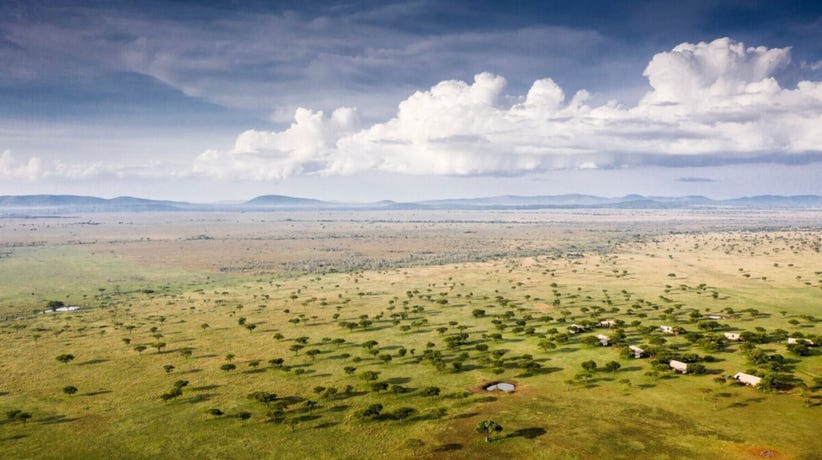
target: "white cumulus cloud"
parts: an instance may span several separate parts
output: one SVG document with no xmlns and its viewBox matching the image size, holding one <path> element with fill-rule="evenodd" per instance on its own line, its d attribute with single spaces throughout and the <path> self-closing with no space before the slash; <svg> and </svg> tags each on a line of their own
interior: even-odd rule
<svg viewBox="0 0 822 460">
<path fill-rule="evenodd" d="M 555 168 L 618 167 L 650 161 L 663 165 L 668 157 L 716 157 L 725 162 L 748 161 L 759 156 L 785 156 L 818 153 L 822 142 L 822 82 L 802 81 L 794 88 L 782 88 L 774 75 L 790 63 L 790 48 L 747 47 L 726 37 L 709 42 L 684 43 L 654 56 L 644 71 L 651 88 L 636 106 L 626 107 L 614 102 L 596 106 L 589 105 L 589 94 L 583 90 L 570 97 L 550 78 L 535 81 L 525 96 L 511 97 L 505 94 L 506 80 L 501 76 L 485 73 L 477 74 L 472 83 L 448 79 L 401 101 L 394 118 L 360 129 L 352 109 L 339 109 L 330 116 L 298 108 L 293 125 L 283 131 L 247 131 L 239 135 L 231 152 L 207 151 L 196 160 L 197 173 L 264 180 L 279 179 L 294 174 L 350 174 L 368 170 L 415 174 L 456 175 L 512 175 Z"/>
<path fill-rule="evenodd" d="M 277 180 L 291 175 L 318 172 L 328 168 L 329 157 L 335 152 L 337 142 L 343 137 L 354 133 L 359 127 L 359 118 L 355 109 L 349 108 L 338 108 L 327 117 L 322 111 L 313 111 L 303 108 L 297 108 L 291 127 L 279 132 L 248 130 L 238 136 L 231 151 L 225 152 L 210 149 L 196 158 L 193 172 L 223 178 L 250 178 L 256 180 Z"/>
<path fill-rule="evenodd" d="M 35 180 L 41 177 L 43 170 L 43 163 L 41 159 L 37 157 L 31 157 L 28 161 L 24 162 L 17 161 L 9 150 L 5 150 L 0 157 L 0 177 L 28 180 Z"/>
</svg>

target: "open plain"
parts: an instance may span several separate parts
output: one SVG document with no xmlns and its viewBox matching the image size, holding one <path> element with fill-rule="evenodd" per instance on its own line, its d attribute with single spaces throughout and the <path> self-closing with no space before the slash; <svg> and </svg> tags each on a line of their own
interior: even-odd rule
<svg viewBox="0 0 822 460">
<path fill-rule="evenodd" d="M 566 210 L 542 211 L 449 211 L 93 214 L 64 216 L 11 216 L 0 222 L 0 448 L 6 458 L 549 458 L 820 458 L 822 355 L 819 350 L 822 295 L 822 211 L 719 210 Z M 478 422 L 490 419 L 504 427 L 487 442 L 474 430 Z M 739 372 L 763 377 L 758 388 L 742 385 L 733 378 Z M 500 382 L 514 384 L 514 392 L 485 391 L 486 386 Z M 684 375 L 670 369 L 670 359 L 688 364 Z M 636 359 L 629 346 L 644 350 Z"/>
</svg>

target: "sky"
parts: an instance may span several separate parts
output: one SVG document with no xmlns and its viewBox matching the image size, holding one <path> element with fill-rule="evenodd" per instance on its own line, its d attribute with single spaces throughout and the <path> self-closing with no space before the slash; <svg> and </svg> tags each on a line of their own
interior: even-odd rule
<svg viewBox="0 0 822 460">
<path fill-rule="evenodd" d="M 202 202 L 238 201 L 269 193 L 343 201 L 414 200 L 501 195 L 544 195 L 580 193 L 608 196 L 634 194 L 723 198 L 767 194 L 822 194 L 822 1 L 518 1 L 282 1 L 0 1 L 0 194 L 74 194 L 113 197 L 123 195 Z"/>
</svg>

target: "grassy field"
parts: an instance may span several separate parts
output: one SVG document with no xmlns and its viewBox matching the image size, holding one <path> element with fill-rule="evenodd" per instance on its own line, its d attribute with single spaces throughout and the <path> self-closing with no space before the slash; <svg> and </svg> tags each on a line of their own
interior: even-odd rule
<svg viewBox="0 0 822 460">
<path fill-rule="evenodd" d="M 568 458 L 819 458 L 822 394 L 814 389 L 822 375 L 822 354 L 814 347 L 803 357 L 786 350 L 785 337 L 807 337 L 819 344 L 819 314 L 822 310 L 822 233 L 816 230 L 689 232 L 675 235 L 646 231 L 636 236 L 627 225 L 614 238 L 601 228 L 587 233 L 586 246 L 554 245 L 555 253 L 457 263 L 329 273 L 222 273 L 201 263 L 153 263 L 127 254 L 62 244 L 46 238 L 41 246 L 12 246 L 0 261 L 3 307 L 8 317 L 0 325 L 0 416 L 17 409 L 33 417 L 0 420 L 0 453 L 7 458 Z M 746 371 L 783 376 L 784 386 L 771 392 L 739 385 L 727 376 Z M 679 375 L 654 362 L 665 356 L 692 359 L 695 353 L 706 373 Z M 193 227 L 164 240 L 204 245 L 186 260 L 207 260 L 210 249 L 222 255 L 219 239 L 194 241 L 178 235 L 197 235 Z M 483 419 L 493 419 L 505 428 L 488 443 L 473 428 Z M 44 310 L 49 299 L 83 306 L 76 312 L 29 314 L 34 309 Z M 569 334 L 570 324 L 594 324 L 602 320 L 617 320 L 621 326 Z M 758 333 L 755 344 L 720 340 L 724 333 Z M 643 359 L 626 358 L 622 350 L 630 343 L 655 353 Z M 515 383 L 515 393 L 486 392 L 484 385 L 499 381 Z M 587 344 L 587 337 L 605 333 L 619 343 L 608 347 Z M 683 328 L 679 335 L 662 334 L 661 324 Z M 753 363 L 754 350 L 763 350 L 768 362 Z M 494 231 L 467 236 L 489 242 Z M 171 391 L 177 381 L 188 381 L 178 396 Z M 75 356 L 65 365 L 55 358 L 63 353 Z M 593 360 L 598 369 L 588 372 L 580 365 Z M 611 360 L 621 365 L 614 371 L 602 369 Z M 381 404 L 379 414 L 368 415 L 366 408 Z M 717 336 L 721 351 L 705 342 Z M 266 404 L 261 391 L 277 395 Z M 66 385 L 78 388 L 74 395 L 63 392 Z"/>
</svg>

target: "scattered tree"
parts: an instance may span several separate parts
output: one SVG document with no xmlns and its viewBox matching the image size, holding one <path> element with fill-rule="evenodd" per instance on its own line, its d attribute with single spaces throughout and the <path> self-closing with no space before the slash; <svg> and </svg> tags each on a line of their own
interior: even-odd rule
<svg viewBox="0 0 822 460">
<path fill-rule="evenodd" d="M 589 372 L 596 370 L 597 366 L 596 362 L 592 360 L 589 360 L 582 363 L 581 362 L 581 367 L 585 370 Z"/>
<path fill-rule="evenodd" d="M 68 395 L 72 395 L 78 392 L 78 388 L 74 386 L 69 385 L 64 387 L 63 387 L 62 391 L 66 394 Z"/>
<path fill-rule="evenodd" d="M 70 362 L 75 359 L 75 356 L 71 354 L 61 354 L 56 357 L 56 360 L 64 364 L 68 364 Z"/>
<path fill-rule="evenodd" d="M 476 432 L 484 436 L 486 442 L 491 442 L 491 434 L 496 433 L 503 431 L 503 427 L 495 421 L 491 420 L 483 420 L 478 423 L 475 428 Z"/>
<path fill-rule="evenodd" d="M 616 372 L 620 367 L 621 369 L 621 364 L 615 361 L 610 361 L 604 365 L 604 369 L 610 372 Z"/>
</svg>

